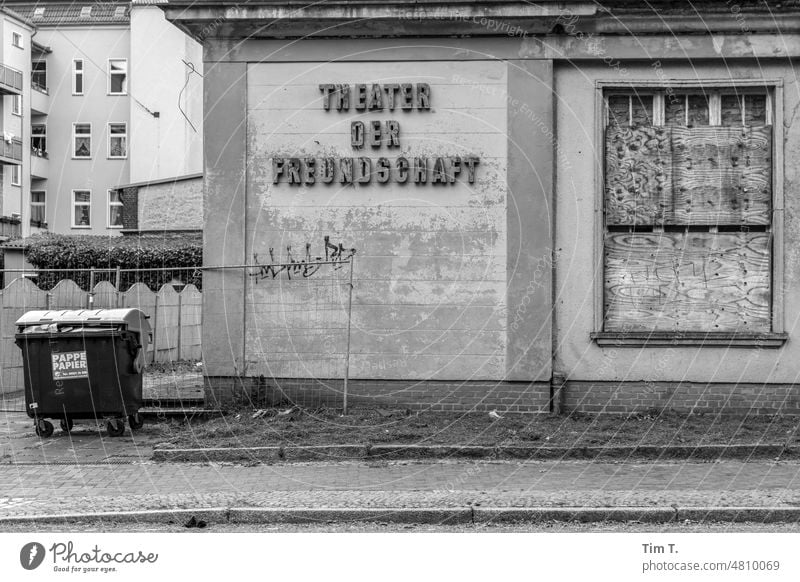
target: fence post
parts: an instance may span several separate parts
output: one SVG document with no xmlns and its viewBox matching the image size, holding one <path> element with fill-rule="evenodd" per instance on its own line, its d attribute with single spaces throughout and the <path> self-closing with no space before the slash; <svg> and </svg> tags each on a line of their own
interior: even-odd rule
<svg viewBox="0 0 800 582">
<path fill-rule="evenodd" d="M 354 256 L 351 256 L 350 261 L 350 269 L 348 289 L 347 331 L 346 348 L 346 357 L 344 374 L 343 397 L 343 414 L 347 414 L 348 410 L 348 393 L 349 371 L 350 348 L 351 332 L 353 283 L 353 274 Z"/>
<path fill-rule="evenodd" d="M 178 295 L 178 299 L 177 332 L 177 360 L 180 361 L 181 359 L 182 335 L 182 290 Z"/>
<path fill-rule="evenodd" d="M 90 270 L 89 292 L 87 298 L 87 309 L 92 309 L 94 304 L 94 297 L 95 275 L 95 269 L 93 266 Z"/>
<path fill-rule="evenodd" d="M 121 281 L 121 277 L 120 266 L 117 266 L 116 269 L 115 278 L 116 300 L 116 307 L 118 308 L 120 307 L 121 291 L 120 287 Z"/>
<path fill-rule="evenodd" d="M 158 316 L 159 296 L 157 292 L 155 295 L 155 303 L 153 319 L 153 354 L 152 363 L 156 363 L 157 350 L 158 328 Z"/>
</svg>

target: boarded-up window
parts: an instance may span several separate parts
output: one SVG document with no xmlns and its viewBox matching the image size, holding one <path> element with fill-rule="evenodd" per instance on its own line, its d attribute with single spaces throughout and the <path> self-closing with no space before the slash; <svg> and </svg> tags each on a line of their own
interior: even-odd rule
<svg viewBox="0 0 800 582">
<path fill-rule="evenodd" d="M 632 122 L 633 103 L 642 99 L 635 93 L 609 92 L 605 136 L 604 331 L 771 332 L 772 196 L 772 126 L 771 95 L 764 91 L 741 92 L 734 89 L 709 91 L 695 90 L 681 94 L 654 91 L 645 97 L 652 104 L 649 123 Z M 629 98 L 627 124 L 621 121 L 625 96 Z"/>
</svg>

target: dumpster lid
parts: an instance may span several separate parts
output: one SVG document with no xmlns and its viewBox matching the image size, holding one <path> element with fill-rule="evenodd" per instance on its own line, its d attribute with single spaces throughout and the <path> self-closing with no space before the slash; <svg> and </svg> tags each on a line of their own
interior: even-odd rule
<svg viewBox="0 0 800 582">
<path fill-rule="evenodd" d="M 86 327 L 92 326 L 107 327 L 121 325 L 125 325 L 128 331 L 139 333 L 151 333 L 151 328 L 147 317 L 141 310 L 133 308 L 123 309 L 71 310 L 30 311 L 24 314 L 20 319 L 16 321 L 15 325 L 25 327 L 36 325 L 80 325 Z"/>
</svg>

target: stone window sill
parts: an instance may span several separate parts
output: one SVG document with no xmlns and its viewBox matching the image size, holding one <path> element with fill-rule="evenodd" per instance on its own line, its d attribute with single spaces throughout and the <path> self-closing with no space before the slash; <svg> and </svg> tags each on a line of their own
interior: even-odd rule
<svg viewBox="0 0 800 582">
<path fill-rule="evenodd" d="M 788 333 L 773 333 L 701 332 L 594 332 L 589 335 L 600 347 L 654 347 L 677 346 L 780 348 L 788 339 Z"/>
</svg>

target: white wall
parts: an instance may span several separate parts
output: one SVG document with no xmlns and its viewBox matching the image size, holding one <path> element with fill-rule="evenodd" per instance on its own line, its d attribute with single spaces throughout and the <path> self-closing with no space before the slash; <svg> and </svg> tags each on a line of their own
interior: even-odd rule
<svg viewBox="0 0 800 582">
<path fill-rule="evenodd" d="M 187 75 L 190 70 L 184 62 L 193 63 L 198 73 L 203 73 L 202 47 L 165 19 L 161 8 L 150 6 L 133 6 L 131 12 L 131 24 L 132 84 L 142 90 L 137 92 L 137 98 L 144 107 L 133 104 L 131 115 L 131 182 L 142 182 L 198 173 L 202 172 L 202 78 L 197 74 L 191 74 L 187 84 Z M 159 116 L 155 118 L 151 112 L 157 112 Z"/>
</svg>

